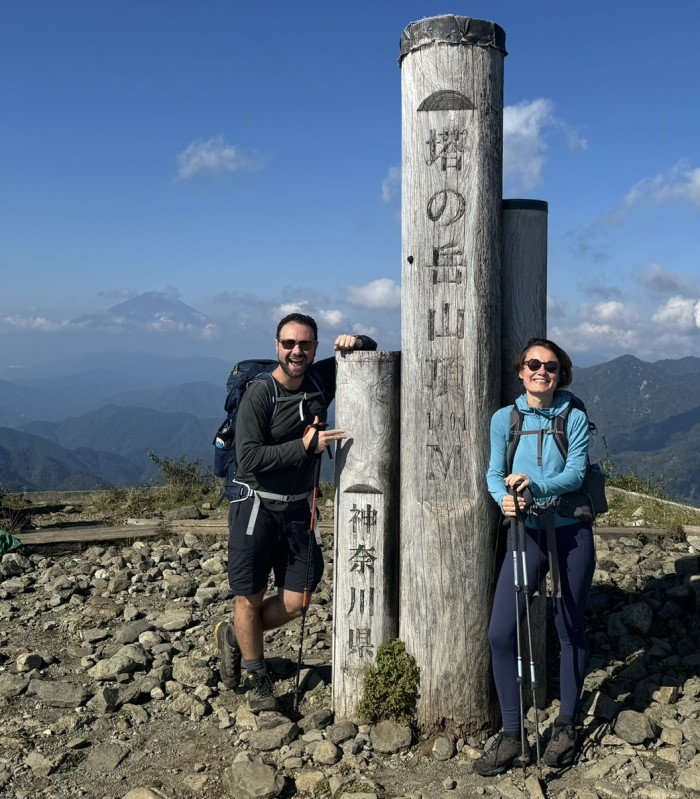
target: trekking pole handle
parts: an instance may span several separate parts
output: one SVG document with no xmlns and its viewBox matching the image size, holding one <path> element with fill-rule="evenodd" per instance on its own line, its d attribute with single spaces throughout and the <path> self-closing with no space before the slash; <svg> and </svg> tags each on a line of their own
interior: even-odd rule
<svg viewBox="0 0 700 799">
<path fill-rule="evenodd" d="M 518 520 L 523 518 L 523 511 L 520 507 L 519 500 L 523 495 L 518 491 L 516 486 L 512 486 L 508 488 L 508 493 L 513 497 L 514 503 L 514 508 L 515 516 Z"/>
</svg>

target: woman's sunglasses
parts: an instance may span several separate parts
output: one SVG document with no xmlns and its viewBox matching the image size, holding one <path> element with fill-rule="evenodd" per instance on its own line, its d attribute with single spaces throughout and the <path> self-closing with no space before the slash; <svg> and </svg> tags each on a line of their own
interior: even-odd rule
<svg viewBox="0 0 700 799">
<path fill-rule="evenodd" d="M 555 361 L 551 361 L 543 362 L 537 359 L 531 359 L 525 362 L 525 364 L 531 372 L 537 372 L 543 365 L 547 373 L 553 374 L 557 372 L 559 368 L 559 363 Z"/>
</svg>

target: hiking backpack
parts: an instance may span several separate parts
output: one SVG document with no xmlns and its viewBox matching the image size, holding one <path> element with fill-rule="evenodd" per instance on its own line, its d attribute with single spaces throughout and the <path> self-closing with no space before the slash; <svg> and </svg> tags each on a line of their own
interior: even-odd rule
<svg viewBox="0 0 700 799">
<path fill-rule="evenodd" d="M 281 402 L 299 400 L 297 396 L 285 397 L 279 396 L 277 384 L 271 374 L 278 365 L 278 361 L 265 359 L 239 361 L 233 368 L 226 383 L 227 395 L 224 407 L 227 417 L 217 430 L 213 443 L 215 447 L 214 466 L 215 477 L 225 478 L 223 497 L 233 500 L 241 497 L 240 483 L 235 481 L 238 464 L 236 453 L 235 435 L 237 414 L 244 394 L 251 382 L 260 381 L 266 384 L 272 404 L 272 410 L 268 423 L 270 427 Z M 324 392 L 315 378 L 310 373 L 308 375 L 317 390 L 312 394 L 304 394 L 302 401 L 321 394 L 325 402 Z"/>
<path fill-rule="evenodd" d="M 554 504 L 556 510 L 560 515 L 592 522 L 595 516 L 608 510 L 605 494 L 605 478 L 597 464 L 592 464 L 587 460 L 586 474 L 579 490 L 559 496 Z M 586 415 L 590 435 L 597 435 L 597 429 L 594 423 L 589 419 L 585 405 L 580 398 L 570 393 L 570 404 L 559 414 L 553 418 L 551 428 L 543 433 L 551 435 L 565 462 L 568 454 L 568 445 L 567 422 L 571 409 L 578 409 Z M 541 431 L 522 431 L 524 415 L 515 403 L 511 411 L 507 453 L 506 457 L 507 473 L 512 473 L 515 452 L 522 436 L 537 434 Z M 538 466 L 542 461 L 541 446 L 538 442 Z"/>
</svg>

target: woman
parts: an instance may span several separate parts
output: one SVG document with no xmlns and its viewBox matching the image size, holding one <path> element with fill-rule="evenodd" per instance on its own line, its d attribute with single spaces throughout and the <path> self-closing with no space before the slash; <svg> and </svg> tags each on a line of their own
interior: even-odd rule
<svg viewBox="0 0 700 799">
<path fill-rule="evenodd" d="M 527 568 L 527 586 L 538 587 L 549 568 L 546 526 L 553 521 L 555 527 L 556 551 L 551 553 L 558 566 L 561 596 L 555 598 L 556 627 L 561 645 L 560 677 L 561 693 L 560 711 L 542 759 L 546 766 L 561 767 L 574 762 L 578 741 L 575 721 L 587 663 L 587 652 L 584 634 L 584 610 L 595 567 L 595 556 L 591 525 L 555 514 L 552 504 L 560 495 L 580 489 L 587 468 L 589 431 L 587 415 L 577 408 L 571 408 L 566 421 L 568 449 L 565 460 L 552 434 L 554 418 L 569 406 L 572 395 L 563 389 L 572 381 L 572 364 L 567 354 L 551 340 L 537 338 L 530 340 L 513 364 L 526 392 L 516 399 L 517 408 L 523 413 L 522 431 L 513 457 L 512 470 L 507 465 L 512 405 L 494 413 L 491 424 L 491 452 L 487 480 L 489 491 L 506 517 L 516 517 L 516 506 L 525 517 Z M 489 748 L 474 764 L 474 770 L 484 777 L 503 773 L 525 754 L 529 758 L 529 746 L 523 736 L 519 688 L 517 678 L 517 634 L 514 607 L 514 586 L 513 557 L 505 557 L 498 579 L 489 630 L 493 670 L 504 727 Z M 521 591 L 518 596 L 521 620 L 525 612 L 525 597 Z M 508 552 L 513 550 L 509 533 Z"/>
</svg>

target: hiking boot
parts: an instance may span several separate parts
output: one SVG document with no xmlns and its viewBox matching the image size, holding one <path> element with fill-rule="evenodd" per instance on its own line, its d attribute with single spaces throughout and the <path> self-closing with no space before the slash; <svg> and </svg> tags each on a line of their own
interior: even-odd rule
<svg viewBox="0 0 700 799">
<path fill-rule="evenodd" d="M 543 764 L 550 767 L 563 767 L 571 765 L 575 758 L 578 747 L 578 732 L 576 728 L 573 724 L 568 724 L 564 725 L 555 723 L 552 729 L 552 734 L 544 753 L 542 760 Z"/>
<path fill-rule="evenodd" d="M 254 712 L 276 710 L 278 706 L 277 700 L 274 695 L 274 689 L 272 680 L 266 666 L 263 670 L 257 671 L 250 671 L 246 673 L 246 684 L 248 688 L 247 699 L 250 710 Z"/>
<path fill-rule="evenodd" d="M 223 621 L 217 624 L 214 631 L 215 642 L 219 651 L 220 659 L 219 670 L 221 682 L 229 689 L 235 689 L 239 686 L 241 675 L 241 651 L 236 639 L 233 627 L 230 623 Z"/>
<path fill-rule="evenodd" d="M 523 745 L 520 739 L 501 731 L 496 737 L 490 747 L 473 763 L 473 771 L 482 776 L 496 776 L 504 773 L 514 765 L 522 765 Z M 530 762 L 530 747 L 525 739 L 525 753 L 526 763 Z"/>
</svg>

